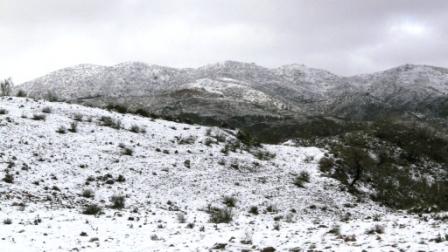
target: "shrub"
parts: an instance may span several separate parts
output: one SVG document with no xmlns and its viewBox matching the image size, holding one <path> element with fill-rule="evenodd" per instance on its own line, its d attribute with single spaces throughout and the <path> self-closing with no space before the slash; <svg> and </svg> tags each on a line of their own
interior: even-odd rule
<svg viewBox="0 0 448 252">
<path fill-rule="evenodd" d="M 385 230 L 384 226 L 377 224 L 375 225 L 371 228 L 366 231 L 366 234 L 382 234 L 386 231 Z"/>
<path fill-rule="evenodd" d="M 97 215 L 101 214 L 102 210 L 102 208 L 96 204 L 92 204 L 85 206 L 82 212 L 83 214 L 90 215 Z"/>
<path fill-rule="evenodd" d="M 252 206 L 250 207 L 248 212 L 254 215 L 258 215 L 259 213 L 258 207 L 256 206 Z"/>
<path fill-rule="evenodd" d="M 51 102 L 57 102 L 59 100 L 56 94 L 52 91 L 48 91 L 46 97 L 47 100 Z"/>
<path fill-rule="evenodd" d="M 65 127 L 63 126 L 61 126 L 55 131 L 60 134 L 65 134 L 67 131 Z"/>
<path fill-rule="evenodd" d="M 128 147 L 122 147 L 122 155 L 125 155 L 132 156 L 134 151 L 132 151 L 134 150 Z"/>
<path fill-rule="evenodd" d="M 145 117 L 150 117 L 150 113 L 144 109 L 140 108 L 137 108 L 139 109 L 135 110 L 134 114 L 135 114 Z"/>
<path fill-rule="evenodd" d="M 120 174 L 116 180 L 116 181 L 121 183 L 126 181 L 125 177 L 124 176 Z"/>
<path fill-rule="evenodd" d="M 73 120 L 80 122 L 82 122 L 83 119 L 83 115 L 78 113 L 76 113 L 75 115 L 74 113 Z"/>
<path fill-rule="evenodd" d="M 333 234 L 337 236 L 339 236 L 341 234 L 341 230 L 340 225 L 334 225 L 328 232 L 328 233 Z"/>
<path fill-rule="evenodd" d="M 178 141 L 178 144 L 194 144 L 196 140 L 196 137 L 189 135 L 191 136 L 185 137 L 183 138 Z"/>
<path fill-rule="evenodd" d="M 82 192 L 82 197 L 87 198 L 94 198 L 94 194 L 93 190 L 89 189 L 84 189 Z"/>
<path fill-rule="evenodd" d="M 332 158 L 324 157 L 320 159 L 319 164 L 319 168 L 321 172 L 329 172 L 334 165 L 334 160 Z"/>
<path fill-rule="evenodd" d="M 212 223 L 229 223 L 231 222 L 233 218 L 233 214 L 231 208 L 218 208 L 210 207 L 209 210 L 210 217 L 209 221 Z"/>
<path fill-rule="evenodd" d="M 184 214 L 183 213 L 179 213 L 178 215 L 177 213 L 177 219 L 179 223 L 186 223 L 186 218 Z"/>
<path fill-rule="evenodd" d="M 244 144 L 249 147 L 256 146 L 260 146 L 260 143 L 248 132 L 243 130 L 239 130 L 237 134 L 237 139 L 241 141 Z"/>
<path fill-rule="evenodd" d="M 14 183 L 14 176 L 12 174 L 8 173 L 7 172 L 2 180 L 7 183 L 11 183 L 10 184 Z"/>
<path fill-rule="evenodd" d="M 276 154 L 268 151 L 262 150 L 258 150 L 253 153 L 253 154 L 257 159 L 262 160 L 270 160 L 275 158 L 276 156 Z"/>
<path fill-rule="evenodd" d="M 214 142 L 213 139 L 212 139 L 208 137 L 204 140 L 204 144 L 207 146 L 211 146 Z"/>
<path fill-rule="evenodd" d="M 11 225 L 12 224 L 12 220 L 9 218 L 8 218 L 4 220 L 3 223 L 3 224 L 7 225 Z"/>
<path fill-rule="evenodd" d="M 122 113 L 123 114 L 128 112 L 128 107 L 126 105 L 120 104 L 108 104 L 106 107 L 106 109 L 115 111 L 119 113 Z"/>
<path fill-rule="evenodd" d="M 8 111 L 6 109 L 0 108 L 0 115 L 4 115 L 8 114 Z"/>
<path fill-rule="evenodd" d="M 298 187 L 304 187 L 304 184 L 309 182 L 310 180 L 310 176 L 308 172 L 304 171 L 302 171 L 299 175 L 294 178 L 293 183 L 295 185 Z"/>
<path fill-rule="evenodd" d="M 235 197 L 231 196 L 224 196 L 223 199 L 223 204 L 230 208 L 232 208 L 236 206 L 237 199 Z"/>
<path fill-rule="evenodd" d="M 44 113 L 48 114 L 52 112 L 52 109 L 51 108 L 47 106 L 48 107 L 44 107 L 42 110 L 42 113 Z"/>
<path fill-rule="evenodd" d="M 146 131 L 144 128 L 140 127 L 139 126 L 134 124 L 134 125 L 131 126 L 130 131 L 136 133 L 145 133 Z"/>
<path fill-rule="evenodd" d="M 44 121 L 46 119 L 46 115 L 44 114 L 34 114 L 32 118 L 32 119 L 38 121 L 36 120 L 40 120 Z"/>
<path fill-rule="evenodd" d="M 19 97 L 26 97 L 27 95 L 27 94 L 24 90 L 20 89 L 17 93 L 16 96 Z"/>
<path fill-rule="evenodd" d="M 111 118 L 110 116 L 103 116 L 99 119 L 100 121 L 102 126 L 105 126 L 110 127 L 116 129 L 121 129 L 121 126 L 122 124 L 120 120 Z"/>
<path fill-rule="evenodd" d="M 69 129 L 67 130 L 73 133 L 76 133 L 77 131 L 77 126 L 78 126 L 77 122 L 71 122 L 70 125 Z"/>
<path fill-rule="evenodd" d="M 111 204 L 112 202 L 111 208 L 116 209 L 121 209 L 125 207 L 125 198 L 126 197 L 122 196 L 115 195 L 111 197 Z"/>
</svg>

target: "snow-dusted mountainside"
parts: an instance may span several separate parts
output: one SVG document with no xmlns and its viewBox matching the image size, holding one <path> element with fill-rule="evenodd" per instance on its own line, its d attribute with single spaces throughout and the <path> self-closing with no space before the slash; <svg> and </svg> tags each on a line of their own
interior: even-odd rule
<svg viewBox="0 0 448 252">
<path fill-rule="evenodd" d="M 45 97 L 50 93 L 61 99 L 101 106 L 110 103 L 119 103 L 135 108 L 144 108 L 152 113 L 168 115 L 188 114 L 201 115 L 205 114 L 224 120 L 233 116 L 258 115 L 266 116 L 314 115 L 322 114 L 355 118 L 368 119 L 390 113 L 417 112 L 430 116 L 448 116 L 448 70 L 443 68 L 414 65 L 405 65 L 381 72 L 350 77 L 341 77 L 324 70 L 316 69 L 297 64 L 287 65 L 272 69 L 249 63 L 227 61 L 197 68 L 179 69 L 146 64 L 138 62 L 129 62 L 110 67 L 82 65 L 56 71 L 48 75 L 23 84 L 16 89 L 24 89 L 30 96 L 40 98 Z"/>
<path fill-rule="evenodd" d="M 427 215 L 415 216 L 389 210 L 368 200 L 359 201 L 342 189 L 339 181 L 322 175 L 317 163 L 326 151 L 312 147 L 296 147 L 288 144 L 248 147 L 237 140 L 234 131 L 177 123 L 125 114 L 120 114 L 73 104 L 34 101 L 24 98 L 0 97 L 0 227 L 0 247 L 2 251 L 239 251 L 316 251 L 444 251 L 448 245 L 446 239 L 447 222 Z M 226 80 L 227 86 L 223 88 L 207 82 L 198 87 L 212 93 L 222 94 L 233 88 L 239 89 L 238 82 Z M 95 204 L 100 207 L 103 214 L 93 215 L 83 214 L 87 207 Z M 227 223 L 213 223 L 231 216 Z M 309 182 L 302 178 L 309 174 Z"/>
<path fill-rule="evenodd" d="M 416 111 L 431 115 L 445 115 L 448 104 L 448 69 L 437 67 L 422 65 L 410 65 L 408 64 L 378 73 L 355 76 L 348 79 L 352 85 L 359 87 L 360 91 L 373 97 L 377 100 L 376 104 L 387 106 L 400 111 Z"/>
</svg>

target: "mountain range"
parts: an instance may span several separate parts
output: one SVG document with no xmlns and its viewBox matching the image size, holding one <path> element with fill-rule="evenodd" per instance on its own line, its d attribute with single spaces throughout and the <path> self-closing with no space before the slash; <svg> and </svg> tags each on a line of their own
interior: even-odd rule
<svg viewBox="0 0 448 252">
<path fill-rule="evenodd" d="M 180 69 L 135 62 L 122 63 L 114 66 L 104 66 L 84 64 L 55 71 L 47 75 L 22 84 L 15 88 L 25 90 L 30 97 L 44 98 L 50 95 L 61 100 L 101 107 L 111 104 L 125 106 L 130 110 L 143 109 L 149 113 L 169 117 L 184 117 L 196 122 L 204 123 L 211 122 L 215 124 L 224 122 L 233 126 L 262 123 L 271 120 L 287 120 L 292 118 L 300 121 L 311 116 L 326 116 L 354 120 L 369 120 L 391 116 L 412 116 L 422 118 L 445 118 L 448 114 L 448 69 L 432 66 L 407 64 L 380 72 L 347 77 L 337 75 L 325 70 L 317 69 L 298 64 L 287 65 L 276 68 L 269 68 L 250 63 L 226 61 L 197 68 L 184 68 Z"/>
</svg>

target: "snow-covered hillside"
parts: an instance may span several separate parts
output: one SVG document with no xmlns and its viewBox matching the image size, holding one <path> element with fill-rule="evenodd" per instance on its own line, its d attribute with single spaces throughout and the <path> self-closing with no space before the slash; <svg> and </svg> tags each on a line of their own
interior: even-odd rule
<svg viewBox="0 0 448 252">
<path fill-rule="evenodd" d="M 446 240 L 448 224 L 440 218 L 423 215 L 419 217 L 391 211 L 368 200 L 359 201 L 342 189 L 338 181 L 321 175 L 317 163 L 326 152 L 319 148 L 284 145 L 268 145 L 246 148 L 236 139 L 234 131 L 171 122 L 109 112 L 104 110 L 63 103 L 53 103 L 20 98 L 0 97 L 0 247 L 2 251 L 206 251 L 213 250 L 238 251 L 317 251 L 446 251 L 448 244 Z M 102 214 L 88 215 L 83 213 L 87 206 L 100 206 Z M 211 223 L 212 216 L 220 220 L 230 216 L 225 223 Z M 309 183 L 303 178 L 305 173 L 309 175 Z"/>
</svg>

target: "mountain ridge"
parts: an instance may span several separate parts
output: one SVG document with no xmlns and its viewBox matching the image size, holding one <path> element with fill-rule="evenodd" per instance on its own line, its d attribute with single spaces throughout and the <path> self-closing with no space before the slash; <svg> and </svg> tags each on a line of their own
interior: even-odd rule
<svg viewBox="0 0 448 252">
<path fill-rule="evenodd" d="M 430 118 L 444 118 L 448 111 L 448 69 L 434 66 L 406 64 L 378 72 L 347 77 L 337 75 L 325 70 L 310 67 L 300 64 L 290 64 L 274 68 L 270 68 L 251 63 L 235 61 L 225 61 L 194 68 L 175 68 L 148 64 L 141 62 L 126 62 L 110 66 L 103 66 L 83 64 L 59 70 L 16 87 L 27 92 L 30 97 L 45 98 L 51 93 L 60 99 L 95 106 L 104 107 L 111 103 L 125 106 L 132 110 L 143 109 L 153 114 L 174 117 L 185 115 L 196 118 L 206 115 L 216 121 L 228 122 L 233 117 L 255 116 L 272 117 L 336 116 L 354 120 L 368 120 L 390 116 L 405 116 L 409 113 L 419 113 Z"/>
</svg>

